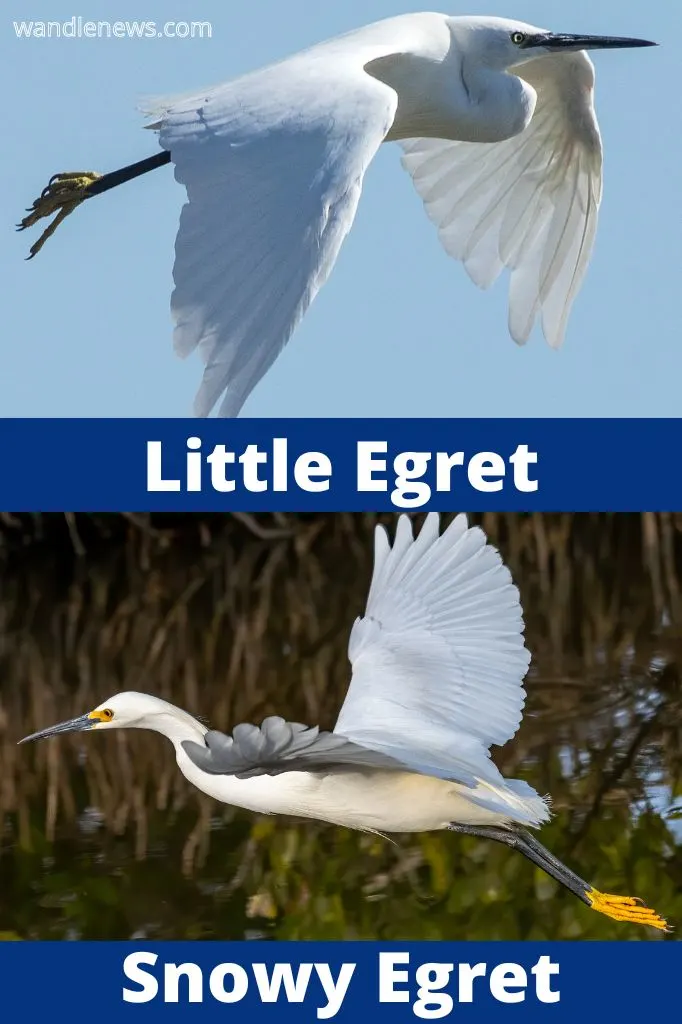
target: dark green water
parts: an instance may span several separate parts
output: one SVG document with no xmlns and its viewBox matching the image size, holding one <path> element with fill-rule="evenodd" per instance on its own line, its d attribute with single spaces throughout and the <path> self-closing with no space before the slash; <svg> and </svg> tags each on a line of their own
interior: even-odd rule
<svg viewBox="0 0 682 1024">
<path fill-rule="evenodd" d="M 360 517 L 308 517 L 285 539 L 256 538 L 241 524 L 146 533 L 135 525 L 106 537 L 85 532 L 81 558 L 63 538 L 16 548 L 4 564 L 0 614 L 0 938 L 350 938 L 585 939 L 662 940 L 662 934 L 610 921 L 589 910 L 519 855 L 490 843 L 441 834 L 385 840 L 317 824 L 262 818 L 212 803 L 193 790 L 177 772 L 169 744 L 154 734 L 83 735 L 17 749 L 17 738 L 85 710 L 120 689 L 142 689 L 163 696 L 223 728 L 273 712 L 330 727 L 349 680 L 345 646 L 353 619 L 362 611 L 371 565 L 371 520 Z M 506 518 L 489 522 L 522 591 L 532 663 L 525 720 L 513 742 L 493 753 L 501 769 L 552 795 L 555 818 L 541 834 L 542 842 L 603 891 L 639 895 L 677 927 L 682 927 L 682 686 L 677 544 L 647 549 L 639 517 Z"/>
</svg>

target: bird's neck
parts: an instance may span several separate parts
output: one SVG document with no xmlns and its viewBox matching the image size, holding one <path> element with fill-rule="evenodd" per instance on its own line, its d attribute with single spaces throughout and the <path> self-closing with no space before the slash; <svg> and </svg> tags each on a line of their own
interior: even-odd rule
<svg viewBox="0 0 682 1024">
<path fill-rule="evenodd" d="M 448 68 L 454 92 L 458 99 L 465 95 L 465 121 L 469 126 L 470 136 L 461 140 L 476 142 L 500 142 L 520 134 L 530 124 L 538 97 L 531 85 L 508 70 L 508 54 L 493 42 L 489 46 L 482 43 L 481 32 L 467 19 L 454 17 L 447 20 L 453 42 L 444 63 Z"/>
<path fill-rule="evenodd" d="M 500 142 L 522 133 L 532 120 L 537 98 L 536 92 L 528 83 L 512 73 L 487 66 L 471 58 L 465 53 L 460 58 L 460 77 L 468 98 L 467 121 L 471 134 L 470 138 L 462 141 L 485 142 Z"/>
<path fill-rule="evenodd" d="M 392 54 L 366 64 L 366 71 L 395 90 L 398 104 L 393 124 L 386 137 L 386 141 L 421 137 L 473 142 L 498 142 L 519 134 L 529 123 L 534 111 L 536 95 L 531 86 L 517 76 L 481 63 L 463 51 L 454 48 L 440 61 L 411 54 Z"/>
<path fill-rule="evenodd" d="M 142 728 L 150 729 L 163 735 L 172 742 L 177 752 L 182 742 L 187 740 L 200 741 L 207 731 L 207 727 L 182 709 L 169 705 L 168 711 L 162 710 L 145 718 L 141 724 Z"/>
</svg>

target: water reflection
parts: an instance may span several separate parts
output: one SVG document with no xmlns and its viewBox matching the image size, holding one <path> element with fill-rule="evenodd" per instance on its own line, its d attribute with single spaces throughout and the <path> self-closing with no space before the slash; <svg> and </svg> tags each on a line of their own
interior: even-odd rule
<svg viewBox="0 0 682 1024">
<path fill-rule="evenodd" d="M 14 745 L 20 736 L 88 709 L 120 689 L 145 689 L 206 717 L 218 728 L 275 712 L 330 728 L 348 684 L 346 645 L 353 619 L 362 612 L 371 568 L 371 533 L 376 516 L 328 515 L 261 520 L 188 516 L 149 521 L 141 517 L 55 518 L 2 522 L 6 552 L 0 608 L 0 935 L 6 938 L 249 938 L 663 938 L 592 913 L 519 855 L 492 844 L 437 834 L 384 840 L 312 823 L 262 819 L 211 802 L 189 786 L 176 769 L 170 746 L 156 734 L 115 733 L 64 738 L 28 749 Z M 603 890 L 639 893 L 675 925 L 682 921 L 682 706 L 679 669 L 682 638 L 680 523 L 673 516 L 491 516 L 482 517 L 490 536 L 502 549 L 522 592 L 532 664 L 526 717 L 514 741 L 493 755 L 503 771 L 552 795 L 555 818 L 542 833 L 542 842 Z"/>
</svg>

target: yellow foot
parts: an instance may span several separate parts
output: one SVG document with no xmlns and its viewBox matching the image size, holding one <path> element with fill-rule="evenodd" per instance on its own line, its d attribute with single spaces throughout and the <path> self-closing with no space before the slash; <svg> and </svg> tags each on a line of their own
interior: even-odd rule
<svg viewBox="0 0 682 1024">
<path fill-rule="evenodd" d="M 57 213 L 56 217 L 48 226 L 36 243 L 31 246 L 29 259 L 34 257 L 63 220 L 88 197 L 88 188 L 103 176 L 95 172 L 64 172 L 53 176 L 46 187 L 28 210 L 28 214 L 17 226 L 17 230 L 23 230 L 34 225 L 39 220 Z"/>
<path fill-rule="evenodd" d="M 601 893 L 594 889 L 586 891 L 586 896 L 590 902 L 591 908 L 617 921 L 634 923 L 648 926 L 665 931 L 671 931 L 666 921 L 653 910 L 645 906 L 642 900 L 636 897 L 622 896 Z"/>
</svg>

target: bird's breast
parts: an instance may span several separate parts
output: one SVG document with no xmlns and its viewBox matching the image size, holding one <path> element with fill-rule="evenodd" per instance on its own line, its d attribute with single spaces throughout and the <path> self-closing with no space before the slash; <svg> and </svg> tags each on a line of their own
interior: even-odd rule
<svg viewBox="0 0 682 1024">
<path fill-rule="evenodd" d="M 263 775 L 245 779 L 224 775 L 210 775 L 200 770 L 181 751 L 178 763 L 184 775 L 199 789 L 217 800 L 255 812 L 309 818 L 364 831 L 393 832 L 416 832 L 442 829 L 452 820 L 467 820 L 473 809 L 465 794 L 465 788 L 450 782 L 413 773 L 376 770 L 360 771 L 341 770 L 324 773 L 286 772 L 272 776 Z"/>
<path fill-rule="evenodd" d="M 319 777 L 305 772 L 288 772 L 273 776 L 261 775 L 243 779 L 230 775 L 212 775 L 200 769 L 180 750 L 177 757 L 178 765 L 187 779 L 201 791 L 219 801 L 259 813 L 305 816 L 316 816 L 307 812 L 307 808 L 315 806 L 315 796 L 319 783 Z"/>
</svg>

